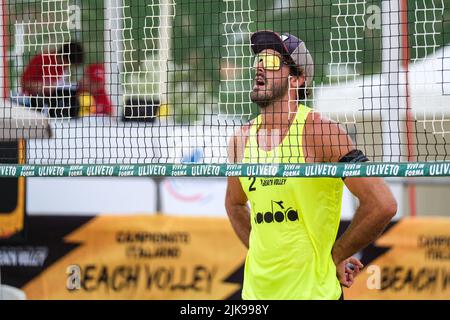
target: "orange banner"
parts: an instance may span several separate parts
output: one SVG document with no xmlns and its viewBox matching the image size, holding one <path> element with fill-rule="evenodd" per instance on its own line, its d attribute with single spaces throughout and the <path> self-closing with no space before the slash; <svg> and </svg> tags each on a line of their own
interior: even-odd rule
<svg viewBox="0 0 450 320">
<path fill-rule="evenodd" d="M 236 237 L 227 219 L 211 218 L 187 218 L 155 216 L 137 216 L 127 217 L 98 216 L 67 236 L 64 242 L 81 244 L 47 268 L 37 277 L 32 280 L 23 287 L 28 299 L 225 299 L 240 289 L 240 284 L 225 281 L 228 277 L 241 267 L 245 259 L 246 250 Z"/>
<path fill-rule="evenodd" d="M 388 248 L 387 252 L 370 262 L 356 279 L 355 284 L 349 289 L 345 289 L 344 294 L 346 299 L 450 299 L 450 218 L 406 218 L 401 220 L 387 232 L 376 242 L 376 246 Z"/>
</svg>

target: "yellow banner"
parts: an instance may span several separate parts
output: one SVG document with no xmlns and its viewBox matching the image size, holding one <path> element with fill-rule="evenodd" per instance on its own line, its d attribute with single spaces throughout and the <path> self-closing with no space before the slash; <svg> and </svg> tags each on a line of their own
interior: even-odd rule
<svg viewBox="0 0 450 320">
<path fill-rule="evenodd" d="M 351 288 L 344 291 L 345 299 L 450 299 L 450 218 L 412 218 L 410 219 L 402 219 L 376 242 L 377 246 L 389 248 L 387 252 L 370 262 L 356 279 L 355 283 Z"/>
<path fill-rule="evenodd" d="M 240 284 L 224 281 L 244 263 L 246 250 L 236 237 L 227 219 L 211 218 L 189 218 L 158 216 L 123 216 L 119 217 L 99 216 L 65 238 L 66 242 L 80 245 L 60 259 L 22 288 L 25 292 L 28 299 L 225 299 L 240 289 Z"/>
</svg>

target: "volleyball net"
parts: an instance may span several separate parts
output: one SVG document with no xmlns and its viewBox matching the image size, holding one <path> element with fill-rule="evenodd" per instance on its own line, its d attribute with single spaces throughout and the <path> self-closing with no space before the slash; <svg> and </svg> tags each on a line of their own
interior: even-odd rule
<svg viewBox="0 0 450 320">
<path fill-rule="evenodd" d="M 1 103 L 0 110 L 0 176 L 311 176 L 450 176 L 450 7 L 442 0 L 387 0 L 383 1 L 349 0 L 308 1 L 304 0 L 185 0 L 2 0 L 0 37 L 3 56 L 0 62 Z M 354 165 L 334 163 L 265 163 L 255 164 L 230 163 L 228 145 L 231 135 L 259 114 L 258 107 L 250 100 L 255 74 L 250 35 L 257 30 L 272 30 L 295 35 L 304 41 L 314 60 L 315 74 L 309 89 L 311 93 L 302 103 L 344 127 L 356 145 L 372 161 Z M 21 139 L 22 144 L 9 143 Z"/>
</svg>

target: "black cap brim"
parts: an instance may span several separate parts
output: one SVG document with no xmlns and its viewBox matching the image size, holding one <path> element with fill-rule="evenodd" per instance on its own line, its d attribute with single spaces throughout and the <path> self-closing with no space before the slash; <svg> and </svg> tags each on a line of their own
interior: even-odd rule
<svg viewBox="0 0 450 320">
<path fill-rule="evenodd" d="M 281 38 L 276 32 L 269 30 L 262 30 L 264 31 L 259 31 L 252 34 L 251 39 L 251 46 L 254 53 L 257 54 L 266 49 L 270 49 L 274 50 L 278 52 L 284 56 L 289 62 L 294 63 L 287 48 L 285 44 Z"/>
</svg>

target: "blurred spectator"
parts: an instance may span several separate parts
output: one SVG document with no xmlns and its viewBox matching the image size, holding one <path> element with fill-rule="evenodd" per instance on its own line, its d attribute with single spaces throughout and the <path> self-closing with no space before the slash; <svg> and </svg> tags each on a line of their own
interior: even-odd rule
<svg viewBox="0 0 450 320">
<path fill-rule="evenodd" d="M 71 65 L 78 65 L 83 63 L 84 59 L 84 52 L 82 47 L 79 43 L 74 42 L 65 44 L 57 51 L 53 51 L 46 53 L 42 53 L 35 56 L 31 59 L 22 75 L 22 90 L 25 95 L 36 96 L 48 96 L 53 94 L 58 87 L 70 84 L 68 83 L 64 83 L 64 77 L 66 76 Z"/>
<path fill-rule="evenodd" d="M 63 45 L 59 50 L 38 54 L 31 59 L 22 76 L 22 93 L 28 97 L 30 102 L 30 106 L 34 108 L 41 109 L 48 108 L 50 117 L 67 116 L 76 117 L 97 114 L 111 115 L 112 110 L 110 100 L 106 93 L 105 70 L 103 64 L 92 64 L 87 66 L 84 71 L 84 75 L 77 85 L 72 85 L 68 78 L 71 66 L 80 65 L 84 62 L 84 50 L 80 43 L 73 42 Z"/>
<path fill-rule="evenodd" d="M 111 115 L 112 111 L 111 103 L 106 91 L 105 69 L 103 64 L 92 64 L 87 66 L 85 70 L 83 79 L 79 82 L 79 91 L 81 95 L 93 97 L 93 102 L 90 107 L 90 113 L 98 114 Z M 86 110 L 83 111 L 86 113 Z"/>
<path fill-rule="evenodd" d="M 38 54 L 31 58 L 22 75 L 22 94 L 26 96 L 27 100 L 26 104 L 37 110 L 47 110 L 49 117 L 77 117 L 79 113 L 79 106 L 76 86 L 72 86 L 69 78 L 71 66 L 80 65 L 84 62 L 84 52 L 81 44 L 74 42 L 63 44 L 58 50 Z"/>
</svg>

